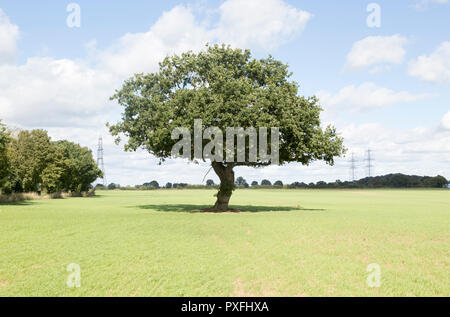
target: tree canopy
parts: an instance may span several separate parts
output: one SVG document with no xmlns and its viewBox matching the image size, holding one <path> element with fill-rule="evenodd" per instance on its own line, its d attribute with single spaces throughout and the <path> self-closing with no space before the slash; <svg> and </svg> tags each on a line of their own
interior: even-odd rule
<svg viewBox="0 0 450 317">
<path fill-rule="evenodd" d="M 8 133 L 5 127 L 0 127 L 0 163 L 2 167 L 0 181 L 0 187 L 4 193 L 19 192 L 29 192 L 43 190 L 49 193 L 58 192 L 80 192 L 89 190 L 92 182 L 103 175 L 97 166 L 89 149 L 65 140 L 59 141 L 52 141 L 45 130 L 21 130 L 15 135 Z"/>
<path fill-rule="evenodd" d="M 243 187 L 248 188 L 249 186 L 247 182 L 243 177 L 240 176 L 236 179 L 235 184 L 238 187 Z"/>
<path fill-rule="evenodd" d="M 5 125 L 0 121 L 0 189 L 6 181 L 6 178 L 8 174 L 9 164 L 7 157 L 7 145 L 9 144 L 10 140 L 10 133 Z"/>
<path fill-rule="evenodd" d="M 158 72 L 147 74 L 136 74 L 124 83 L 123 87 L 111 97 L 124 107 L 121 121 L 110 126 L 110 132 L 120 141 L 121 133 L 128 138 L 124 149 L 132 151 L 143 148 L 162 160 L 171 157 L 171 151 L 177 140 L 173 140 L 171 134 L 174 129 L 181 127 L 188 127 L 193 135 L 195 120 L 201 120 L 204 127 L 217 127 L 223 132 L 229 127 L 256 128 L 279 128 L 279 147 L 278 152 L 280 165 L 290 162 L 298 162 L 306 165 L 316 160 L 323 160 L 329 164 L 334 164 L 334 158 L 344 153 L 343 140 L 332 126 L 322 128 L 320 122 L 320 114 L 322 110 L 316 97 L 299 96 L 299 85 L 290 79 L 292 74 L 288 71 L 288 66 L 270 56 L 262 59 L 253 59 L 249 50 L 233 49 L 228 46 L 213 45 L 198 53 L 188 52 L 167 57 L 160 63 Z M 259 152 L 256 162 L 225 162 L 211 161 L 212 167 L 221 180 L 217 201 L 214 210 L 227 210 L 229 199 L 234 188 L 234 176 L 233 167 L 238 166 L 267 166 Z M 251 148 L 245 144 L 246 158 Z M 204 138 L 203 147 L 212 139 Z M 236 151 L 225 146 L 224 151 Z M 271 145 L 270 139 L 266 144 Z"/>
<path fill-rule="evenodd" d="M 280 180 L 278 180 L 274 182 L 274 186 L 284 187 L 283 186 L 283 182 Z"/>
</svg>

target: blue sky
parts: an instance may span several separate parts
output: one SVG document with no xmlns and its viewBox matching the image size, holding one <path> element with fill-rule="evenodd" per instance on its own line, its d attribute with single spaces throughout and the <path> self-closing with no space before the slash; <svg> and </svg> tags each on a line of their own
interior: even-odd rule
<svg viewBox="0 0 450 317">
<path fill-rule="evenodd" d="M 302 94 L 320 96 L 324 109 L 323 122 L 334 124 L 343 135 L 350 152 L 354 152 L 359 160 L 357 177 L 367 176 L 363 161 L 365 150 L 370 147 L 376 159 L 374 173 L 404 172 L 410 174 L 441 174 L 450 179 L 450 0 L 418 0 L 376 1 L 381 11 L 381 27 L 370 28 L 365 21 L 369 15 L 365 8 L 372 1 L 284 1 L 280 0 L 174 1 L 75 1 L 81 7 L 81 27 L 70 28 L 66 24 L 68 1 L 0 1 L 0 116 L 7 124 L 22 128 L 46 128 L 54 139 L 67 138 L 85 144 L 94 150 L 99 134 L 105 138 L 105 162 L 108 180 L 123 184 L 135 184 L 154 179 L 162 183 L 169 181 L 200 183 L 208 169 L 206 165 L 194 165 L 181 161 L 169 161 L 161 166 L 145 152 L 125 153 L 120 146 L 114 145 L 104 126 L 105 122 L 118 120 L 121 108 L 107 99 L 126 77 L 138 71 L 147 72 L 156 71 L 157 61 L 166 55 L 189 49 L 200 50 L 208 40 L 252 49 L 256 58 L 271 55 L 290 65 L 294 80 L 300 83 Z M 242 168 L 236 173 L 250 180 L 268 178 L 274 181 L 279 178 L 286 182 L 349 179 L 348 158 L 342 158 L 332 168 L 318 162 L 307 168 L 294 164 L 258 170 Z M 178 172 L 181 168 L 187 172 L 182 175 Z"/>
</svg>

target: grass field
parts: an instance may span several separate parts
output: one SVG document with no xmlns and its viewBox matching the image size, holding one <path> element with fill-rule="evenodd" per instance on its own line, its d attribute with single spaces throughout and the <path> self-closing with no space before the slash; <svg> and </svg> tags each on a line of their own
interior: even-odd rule
<svg viewBox="0 0 450 317">
<path fill-rule="evenodd" d="M 237 190 L 232 197 L 232 207 L 250 211 L 240 213 L 208 214 L 191 211 L 212 205 L 214 190 L 161 190 L 157 191 L 105 191 L 92 198 L 73 198 L 25 202 L 0 206 L 0 296 L 323 296 L 450 296 L 450 190 Z M 381 269 L 381 286 L 372 288 L 367 286 L 367 265 L 377 262 Z M 81 288 L 69 288 L 65 283 L 70 273 L 66 269 L 71 262 L 81 267 Z"/>
</svg>

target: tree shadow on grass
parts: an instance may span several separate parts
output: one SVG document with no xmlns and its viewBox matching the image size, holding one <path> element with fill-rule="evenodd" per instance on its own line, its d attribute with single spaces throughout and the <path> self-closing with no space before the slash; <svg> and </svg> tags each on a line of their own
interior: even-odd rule
<svg viewBox="0 0 450 317">
<path fill-rule="evenodd" d="M 0 206 L 27 206 L 35 204 L 36 202 L 45 201 L 59 200 L 71 198 L 81 198 L 85 199 L 102 198 L 105 196 L 103 195 L 96 195 L 94 196 L 84 196 L 86 197 L 81 196 L 61 197 L 56 197 L 49 199 L 29 199 L 7 202 L 9 201 L 1 201 L 1 198 L 0 201 Z"/>
<path fill-rule="evenodd" d="M 24 200 L 24 201 L 6 202 L 0 202 L 0 206 L 26 206 L 35 204 L 35 201 L 31 200 Z"/>
<path fill-rule="evenodd" d="M 92 199 L 97 198 L 103 198 L 106 196 L 104 195 L 100 194 L 96 194 L 92 196 L 85 196 L 80 198 L 88 198 Z"/>
<path fill-rule="evenodd" d="M 166 212 L 177 212 L 200 213 L 211 213 L 209 212 L 205 212 L 204 210 L 211 207 L 211 205 L 205 205 L 183 204 L 161 204 L 157 205 L 144 205 L 134 206 L 140 209 L 151 210 Z M 265 206 L 243 205 L 230 205 L 230 208 L 237 210 L 240 212 L 247 212 L 251 213 L 260 212 L 277 212 L 300 211 L 325 211 L 325 209 L 319 209 L 303 208 L 299 206 Z"/>
</svg>

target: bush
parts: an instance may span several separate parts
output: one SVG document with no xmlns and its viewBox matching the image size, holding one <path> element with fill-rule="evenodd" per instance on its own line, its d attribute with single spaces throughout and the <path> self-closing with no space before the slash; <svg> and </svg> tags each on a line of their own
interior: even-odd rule
<svg viewBox="0 0 450 317">
<path fill-rule="evenodd" d="M 120 187 L 120 185 L 114 183 L 110 183 L 107 188 L 110 190 L 119 189 Z"/>
<path fill-rule="evenodd" d="M 4 185 L 1 192 L 3 193 L 1 194 L 9 195 L 13 193 L 13 191 L 11 183 L 8 180 Z"/>
<path fill-rule="evenodd" d="M 274 186 L 279 187 L 283 188 L 281 187 L 283 187 L 283 182 L 280 180 L 276 181 L 274 184 Z"/>
<path fill-rule="evenodd" d="M 141 188 L 142 187 L 147 187 L 149 189 L 158 189 L 160 188 L 159 183 L 155 180 L 153 180 L 153 181 L 142 184 Z"/>
</svg>

